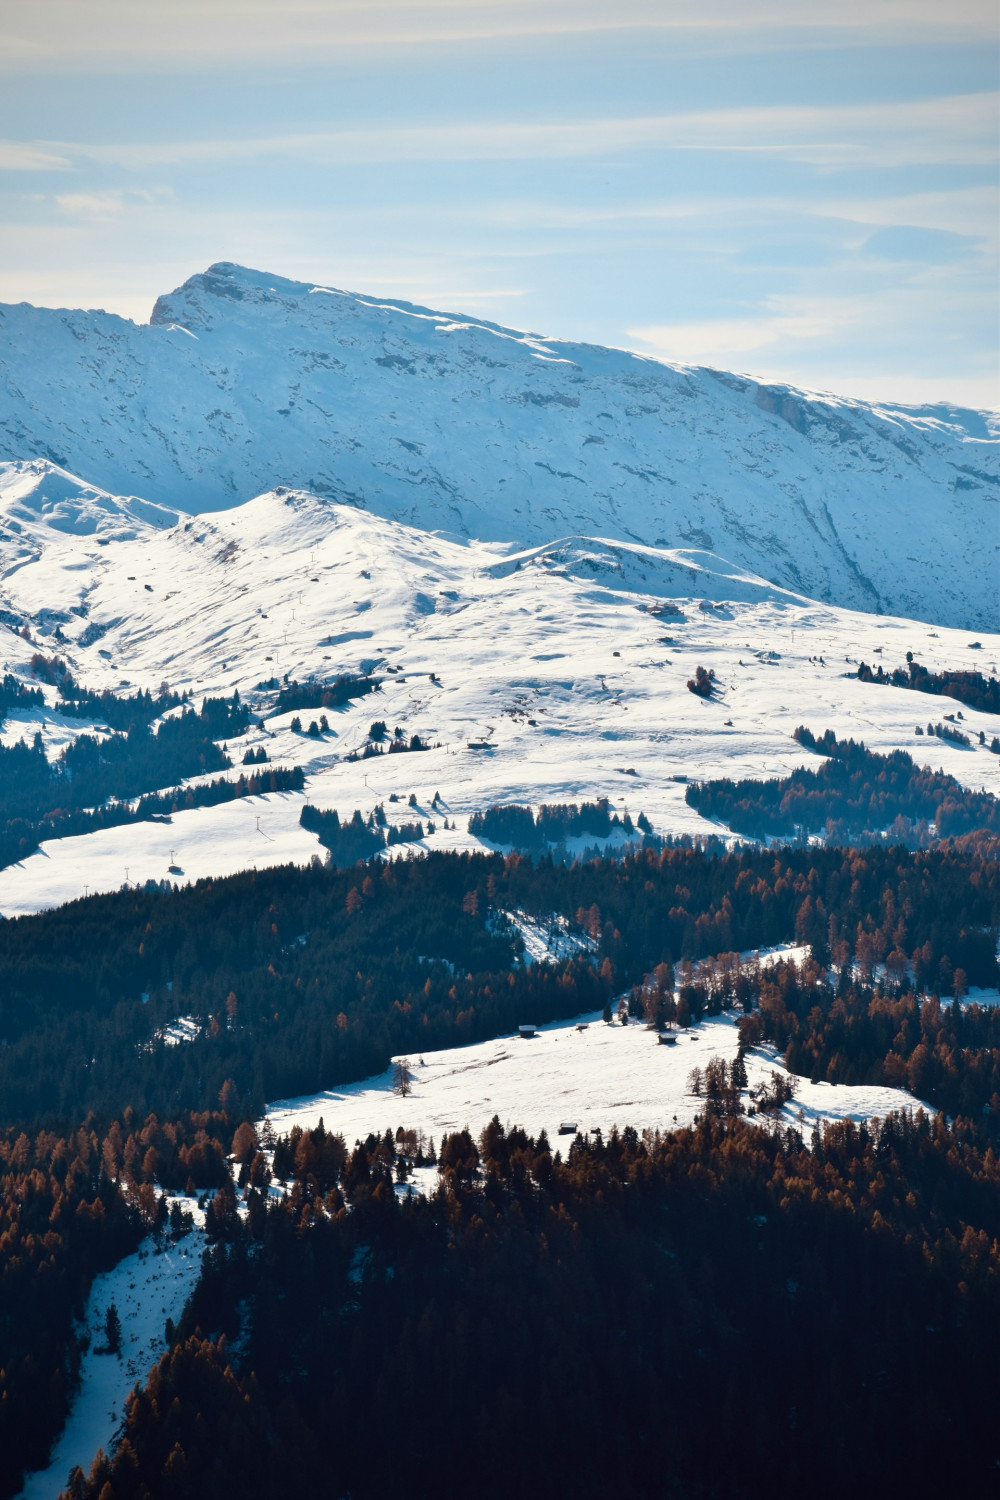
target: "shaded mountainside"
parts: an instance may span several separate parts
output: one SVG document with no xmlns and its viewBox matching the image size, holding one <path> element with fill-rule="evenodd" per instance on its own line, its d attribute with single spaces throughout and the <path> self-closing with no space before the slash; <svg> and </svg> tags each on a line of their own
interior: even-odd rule
<svg viewBox="0 0 1000 1500">
<path fill-rule="evenodd" d="M 815 396 L 705 369 L 678 368 L 621 351 L 543 339 L 480 321 L 342 293 L 221 263 L 158 300 L 149 326 L 100 313 L 11 306 L 0 309 L 0 458 L 48 459 L 106 490 L 188 510 L 227 508 L 273 484 L 293 485 L 425 528 L 528 545 L 579 532 L 659 546 L 687 545 L 709 550 L 784 587 L 852 607 L 987 629 L 996 619 L 996 552 L 982 540 L 996 534 L 997 463 L 994 424 L 981 414 L 938 407 L 907 409 Z M 165 512 L 130 500 L 121 515 L 169 525 Z"/>
</svg>

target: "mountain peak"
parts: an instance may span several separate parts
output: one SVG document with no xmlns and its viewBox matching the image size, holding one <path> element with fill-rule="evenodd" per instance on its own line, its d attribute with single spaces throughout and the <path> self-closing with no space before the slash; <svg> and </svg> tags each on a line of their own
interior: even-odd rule
<svg viewBox="0 0 1000 1500">
<path fill-rule="evenodd" d="M 996 552 L 982 542 L 995 532 L 1000 443 L 988 418 L 943 407 L 912 409 L 820 396 L 719 371 L 673 366 L 626 351 L 550 339 L 478 320 L 217 262 L 158 300 L 149 325 L 134 325 L 101 313 L 59 313 L 22 306 L 2 310 L 8 383 L 0 396 L 0 460 L 50 459 L 105 493 L 139 495 L 173 511 L 224 510 L 282 484 L 429 530 L 523 547 L 549 543 L 554 536 L 600 536 L 615 542 L 708 552 L 782 589 L 859 608 L 987 629 L 996 625 Z"/>
</svg>

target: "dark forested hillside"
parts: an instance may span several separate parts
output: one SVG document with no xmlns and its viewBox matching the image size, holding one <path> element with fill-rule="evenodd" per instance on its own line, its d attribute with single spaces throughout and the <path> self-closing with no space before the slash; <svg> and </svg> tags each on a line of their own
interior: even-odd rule
<svg viewBox="0 0 1000 1500">
<path fill-rule="evenodd" d="M 703 1497 L 838 1495 L 852 1482 L 938 1495 L 947 1479 L 978 1494 L 998 1456 L 985 1409 L 1000 1315 L 996 1143 L 1000 1136 L 1000 1011 L 961 1002 L 969 986 L 996 984 L 1000 870 L 988 837 L 931 848 L 638 849 L 621 860 L 454 854 L 260 871 L 188 887 L 100 895 L 0 926 L 0 1494 L 15 1494 L 23 1466 L 41 1465 L 72 1393 L 81 1347 L 76 1322 L 92 1279 L 168 1218 L 163 1191 L 205 1193 L 208 1256 L 179 1335 L 129 1409 L 124 1440 L 69 1483 L 72 1500 L 192 1500 L 210 1494 L 463 1495 L 549 1494 Z M 906 1086 L 943 1114 L 825 1131 L 806 1148 L 797 1136 L 755 1127 L 707 1092 L 700 1126 L 665 1137 L 576 1138 L 563 1161 L 546 1140 L 492 1124 L 478 1144 L 462 1131 L 439 1143 L 440 1194 L 400 1204 L 396 1187 L 434 1151 L 412 1132 L 371 1136 L 352 1146 L 321 1127 L 275 1142 L 252 1124 L 266 1101 L 344 1083 L 383 1069 L 391 1059 L 603 1008 L 617 993 L 640 1003 L 653 975 L 675 975 L 679 1022 L 737 1009 L 740 1052 L 771 1040 L 793 1070 L 830 1081 Z M 573 959 L 528 966 L 512 913 L 561 921 L 587 940 Z M 794 940 L 811 956 L 766 969 L 739 952 Z M 937 1369 L 962 1369 L 963 1381 L 927 1381 Z M 291 1187 L 286 1199 L 267 1193 L 272 1173 Z M 331 842 L 357 828 L 327 819 Z M 190 1040 L 167 1037 L 179 1017 Z"/>
<path fill-rule="evenodd" d="M 0 1132 L 0 1495 L 6 1500 L 18 1491 L 24 1470 L 45 1465 L 50 1444 L 66 1418 L 82 1350 L 72 1323 L 81 1316 L 92 1277 L 135 1249 L 151 1221 L 137 1202 L 128 1200 L 116 1180 L 114 1165 L 106 1165 L 101 1138 L 87 1126 L 61 1137 L 50 1133 Z M 155 1214 L 155 1192 L 149 1205 Z"/>
<path fill-rule="evenodd" d="M 161 1121 L 152 1115 L 143 1120 L 127 1107 L 117 1119 L 88 1118 L 84 1124 L 61 1135 L 45 1131 L 30 1136 L 15 1129 L 0 1131 L 0 1500 L 9 1500 L 19 1489 L 24 1469 L 44 1468 L 50 1444 L 65 1420 L 88 1337 L 81 1323 L 90 1284 L 97 1273 L 111 1268 L 155 1229 L 162 1237 L 169 1215 L 161 1188 L 192 1192 L 228 1184 L 235 1122 L 222 1108 Z M 175 1228 L 182 1226 L 174 1209 Z"/>
<path fill-rule="evenodd" d="M 719 856 L 677 847 L 569 866 L 519 857 L 441 854 L 339 870 L 315 866 L 254 872 L 177 891 L 126 891 L 75 902 L 55 911 L 0 924 L 0 1121 L 79 1120 L 90 1108 L 114 1115 L 125 1098 L 139 1114 L 211 1108 L 229 1078 L 250 1114 L 272 1100 L 381 1072 L 392 1055 L 476 1041 L 514 1029 L 528 1015 L 538 1023 L 602 1007 L 611 994 L 639 981 L 654 965 L 800 940 L 822 960 L 917 963 L 922 981 L 947 994 L 957 971 L 967 984 L 995 984 L 1000 867 L 974 850 L 908 853 L 903 849 L 742 851 Z M 543 919 L 559 912 L 593 940 L 595 957 L 530 967 L 519 964 L 520 940 L 501 915 L 517 908 Z M 184 1046 L 166 1046 L 161 1029 L 178 1016 L 194 1017 L 198 1035 Z"/>
<path fill-rule="evenodd" d="M 117 1455 L 73 1476 L 66 1495 L 81 1500 L 312 1494 L 379 1500 L 388 1495 L 642 1497 L 700 1500 L 990 1493 L 1000 1452 L 993 1415 L 995 1346 L 1000 1335 L 1000 1184 L 996 1161 L 964 1128 L 895 1116 L 875 1128 L 829 1127 L 807 1148 L 793 1136 L 713 1121 L 668 1136 L 576 1138 L 563 1162 L 546 1141 L 493 1122 L 477 1145 L 463 1132 L 440 1143 L 442 1189 L 434 1199 L 397 1202 L 391 1182 L 396 1149 L 391 1131 L 340 1153 L 340 1182 L 322 1188 L 312 1169 L 323 1143 L 301 1153 L 290 1198 L 268 1209 L 253 1191 L 249 1216 L 216 1248 L 175 1343 L 129 1406 Z M 243 1330 L 237 1357 L 225 1343 Z"/>
</svg>

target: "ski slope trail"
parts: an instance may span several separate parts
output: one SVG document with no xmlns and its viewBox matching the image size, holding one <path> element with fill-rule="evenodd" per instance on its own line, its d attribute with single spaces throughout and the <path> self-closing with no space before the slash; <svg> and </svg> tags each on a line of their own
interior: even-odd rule
<svg viewBox="0 0 1000 1500">
<path fill-rule="evenodd" d="M 205 1241 L 202 1231 L 204 1216 L 194 1199 L 172 1198 L 196 1219 L 198 1227 L 177 1242 L 149 1235 L 137 1251 L 93 1280 L 84 1316 L 89 1345 L 81 1364 L 79 1389 L 74 1394 L 66 1424 L 52 1449 L 47 1467 L 29 1474 L 17 1500 L 55 1500 L 76 1466 L 87 1472 L 99 1447 L 109 1454 L 123 1433 L 127 1402 L 134 1387 L 144 1385 L 149 1372 L 167 1348 L 166 1322 L 178 1322 L 201 1272 Z M 118 1309 L 121 1326 L 121 1349 L 118 1355 L 105 1353 L 105 1314 L 112 1303 Z"/>
</svg>

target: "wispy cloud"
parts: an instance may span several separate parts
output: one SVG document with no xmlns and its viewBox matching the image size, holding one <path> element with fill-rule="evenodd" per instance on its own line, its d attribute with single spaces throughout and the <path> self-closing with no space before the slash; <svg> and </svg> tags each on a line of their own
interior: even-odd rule
<svg viewBox="0 0 1000 1500">
<path fill-rule="evenodd" d="M 454 122 L 443 125 L 404 125 L 242 138 L 118 144 L 39 143 L 37 147 L 128 169 L 252 159 L 265 156 L 287 157 L 324 164 L 357 164 L 402 161 L 540 160 L 618 154 L 646 149 L 770 154 L 817 166 L 939 164 L 989 165 L 1000 155 L 996 129 L 998 96 L 991 91 L 896 103 L 816 107 L 773 106 L 622 118 L 593 118 L 555 122 Z"/>
<path fill-rule="evenodd" d="M 957 367 L 940 361 L 941 340 L 952 328 L 975 316 L 976 301 L 939 281 L 930 288 L 938 293 L 939 315 L 934 325 L 925 323 L 920 341 L 914 346 L 911 333 L 924 305 L 921 285 L 912 283 L 877 292 L 857 288 L 839 295 L 807 294 L 767 297 L 757 309 L 742 316 L 631 327 L 626 334 L 628 347 L 670 362 L 739 370 L 756 379 L 838 391 L 869 399 L 905 401 L 955 400 L 993 409 L 1000 408 L 1000 380 L 988 346 Z M 867 357 L 869 349 L 876 348 L 881 368 L 871 369 Z"/>
<path fill-rule="evenodd" d="M 70 159 L 63 155 L 58 155 L 46 148 L 14 141 L 0 141 L 0 171 L 33 172 L 66 170 L 72 166 Z"/>
<path fill-rule="evenodd" d="M 9 8 L 0 37 L 0 64 L 8 69 L 73 67 L 94 62 L 103 70 L 117 66 L 190 69 L 339 55 L 352 50 L 632 30 L 697 31 L 747 37 L 807 32 L 850 33 L 876 40 L 887 30 L 904 28 L 912 35 L 991 36 L 995 22 L 983 0 L 954 0 L 945 8 L 934 0 L 838 0 L 838 4 L 804 5 L 798 0 L 712 0 L 592 0 L 281 0 L 158 0 L 86 0 L 33 0 L 32 4 Z"/>
<path fill-rule="evenodd" d="M 927 228 L 943 228 L 996 243 L 1000 229 L 1000 196 L 995 182 L 968 187 L 950 188 L 918 193 L 882 192 L 876 195 L 816 199 L 801 205 L 801 212 L 823 217 L 838 218 L 868 225 L 889 226 L 911 225 Z"/>
<path fill-rule="evenodd" d="M 170 189 L 162 187 L 154 190 L 133 188 L 117 191 L 87 192 L 73 192 L 55 195 L 55 204 L 59 211 L 68 218 L 86 221 L 107 222 L 118 220 L 135 209 L 144 209 L 171 202 L 174 197 Z"/>
<path fill-rule="evenodd" d="M 571 231 L 599 227 L 692 221 L 704 224 L 778 225 L 800 220 L 828 220 L 856 226 L 855 243 L 859 245 L 876 228 L 912 227 L 946 231 L 992 244 L 1000 237 L 1000 190 L 993 182 L 965 188 L 947 188 L 918 194 L 887 191 L 883 182 L 871 194 L 831 198 L 820 193 L 770 194 L 748 192 L 742 195 L 720 192 L 668 198 L 653 197 L 613 203 L 569 203 L 525 197 L 472 205 L 451 205 L 448 217 L 456 222 L 473 220 L 509 231 L 554 229 Z"/>
<path fill-rule="evenodd" d="M 59 210 L 70 217 L 105 221 L 120 217 L 125 205 L 122 193 L 108 192 L 110 193 L 74 193 L 57 195 L 55 201 Z"/>
<path fill-rule="evenodd" d="M 841 304 L 836 306 L 817 306 L 797 312 L 764 312 L 755 316 L 652 325 L 629 329 L 626 335 L 643 349 L 667 359 L 688 363 L 732 365 L 741 363 L 744 356 L 772 351 L 779 346 L 824 338 L 858 319 L 859 311 Z"/>
</svg>

